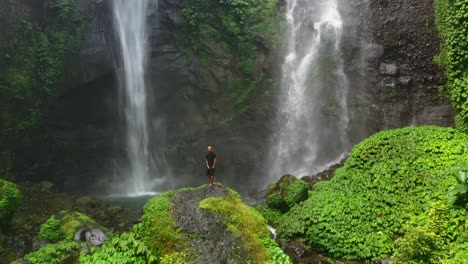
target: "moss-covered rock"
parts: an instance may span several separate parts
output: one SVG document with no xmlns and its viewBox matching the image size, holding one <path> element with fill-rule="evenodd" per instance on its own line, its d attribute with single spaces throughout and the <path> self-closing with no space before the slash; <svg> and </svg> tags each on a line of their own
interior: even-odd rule
<svg viewBox="0 0 468 264">
<path fill-rule="evenodd" d="M 22 258 L 15 261 L 14 264 L 27 263 L 39 264 L 48 263 L 77 263 L 82 250 L 87 250 L 94 245 L 90 242 L 93 237 L 91 232 L 83 238 L 84 231 L 90 232 L 96 230 L 107 230 L 86 215 L 75 211 L 66 210 L 51 216 L 46 222 L 41 225 L 38 238 L 44 240 L 49 243 L 32 252 L 27 254 Z M 104 240 L 108 236 L 104 234 Z"/>
<path fill-rule="evenodd" d="M 79 230 L 91 230 L 96 229 L 103 230 L 104 228 L 98 224 L 91 218 L 81 213 L 73 211 L 62 211 L 56 215 L 52 215 L 45 223 L 41 225 L 39 235 L 38 233 L 38 238 L 47 240 L 49 242 L 57 242 L 63 240 L 71 240 L 75 238 L 75 236 Z"/>
<path fill-rule="evenodd" d="M 335 256 L 350 259 L 382 259 L 391 255 L 395 247 L 394 240 L 403 234 L 402 227 L 406 224 L 412 215 L 420 214 L 434 197 L 445 197 L 451 184 L 456 182 L 449 171 L 451 167 L 464 163 L 468 158 L 468 150 L 465 146 L 468 136 L 454 129 L 430 126 L 411 127 L 381 132 L 365 140 L 356 146 L 342 168 L 337 170 L 332 180 L 317 183 L 306 201 L 294 207 L 282 217 L 278 229 L 278 235 L 287 239 L 302 238 L 312 245 L 328 252 Z"/>
<path fill-rule="evenodd" d="M 202 187 L 194 189 L 183 189 L 175 192 L 167 193 L 152 199 L 145 205 L 142 227 L 144 236 L 143 241 L 159 259 L 163 263 L 291 263 L 289 259 L 271 238 L 264 218 L 252 208 L 244 204 L 238 194 L 231 190 L 216 184 L 214 187 Z"/>
<path fill-rule="evenodd" d="M 307 199 L 309 186 L 305 181 L 298 179 L 294 176 L 290 175 L 284 175 L 279 181 L 270 185 L 266 194 L 266 202 L 269 207 L 280 211 L 284 213 L 286 212 L 295 205 Z"/>
<path fill-rule="evenodd" d="M 310 184 L 291 175 L 284 175 L 277 182 L 270 185 L 265 195 L 266 203 L 257 207 L 257 211 L 267 220 L 270 225 L 275 226 L 279 225 L 280 217 L 291 209 L 295 205 L 307 199 Z"/>
<path fill-rule="evenodd" d="M 6 221 L 14 212 L 19 205 L 21 201 L 21 194 L 19 190 L 15 184 L 4 180 L 0 178 L 0 223 Z"/>
</svg>

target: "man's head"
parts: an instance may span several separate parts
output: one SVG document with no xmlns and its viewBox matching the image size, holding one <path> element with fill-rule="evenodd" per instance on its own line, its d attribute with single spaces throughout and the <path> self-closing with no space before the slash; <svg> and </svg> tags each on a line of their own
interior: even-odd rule
<svg viewBox="0 0 468 264">
<path fill-rule="evenodd" d="M 212 152 L 212 146 L 208 146 L 208 152 Z"/>
</svg>

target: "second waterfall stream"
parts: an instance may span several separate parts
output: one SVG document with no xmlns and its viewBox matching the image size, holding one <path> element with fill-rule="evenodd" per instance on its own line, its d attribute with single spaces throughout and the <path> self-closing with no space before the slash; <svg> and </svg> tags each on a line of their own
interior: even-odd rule
<svg viewBox="0 0 468 264">
<path fill-rule="evenodd" d="M 323 168 L 340 158 L 349 146 L 347 137 L 349 118 L 348 94 L 350 85 L 344 69 L 342 46 L 343 22 L 339 12 L 337 0 L 321 0 L 313 1 L 287 0 L 285 41 L 287 41 L 283 59 L 281 83 L 281 90 L 276 131 L 280 131 L 273 139 L 271 151 L 272 160 L 269 173 L 270 177 L 278 177 L 285 173 L 289 173 L 298 176 L 310 175 L 315 170 Z"/>
</svg>

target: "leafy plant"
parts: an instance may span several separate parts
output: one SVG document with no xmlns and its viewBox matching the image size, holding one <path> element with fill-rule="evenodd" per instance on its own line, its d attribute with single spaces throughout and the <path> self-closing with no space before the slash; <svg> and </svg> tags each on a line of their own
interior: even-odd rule
<svg viewBox="0 0 468 264">
<path fill-rule="evenodd" d="M 392 263 L 398 264 L 427 263 L 445 263 L 457 259 L 458 250 L 450 250 L 453 249 L 461 249 L 466 241 L 461 243 L 461 238 L 464 240 L 468 234 L 466 215 L 466 211 L 453 208 L 441 201 L 431 202 L 429 210 L 419 215 L 412 217 L 404 227 L 404 235 L 396 240 L 396 250 L 392 258 Z M 468 255 L 468 250 L 464 252 Z"/>
<path fill-rule="evenodd" d="M 65 238 L 65 235 L 61 232 L 60 228 L 61 224 L 61 221 L 56 218 L 53 214 L 42 226 L 41 224 L 40 231 L 38 237 L 44 239 L 45 239 L 51 242 L 57 242 Z"/>
<path fill-rule="evenodd" d="M 270 256 L 270 261 L 267 263 L 274 264 L 291 264 L 293 263 L 288 255 L 284 253 L 284 252 L 278 245 L 274 240 L 268 237 L 269 238 L 262 238 L 261 240 L 267 251 L 269 256 Z"/>
<path fill-rule="evenodd" d="M 468 160 L 468 152 L 464 145 L 468 136 L 454 129 L 430 126 L 422 127 L 410 127 L 377 133 L 354 147 L 344 166 L 337 170 L 332 180 L 317 183 L 306 201 L 294 207 L 281 218 L 277 229 L 279 237 L 291 239 L 301 238 L 317 248 L 327 251 L 334 256 L 349 259 L 369 259 L 374 260 L 386 258 L 394 252 L 394 241 L 402 232 L 402 228 L 412 215 L 424 212 L 425 206 L 431 199 L 445 193 L 454 180 L 450 175 L 449 168 Z"/>
<path fill-rule="evenodd" d="M 467 210 L 468 208 L 468 167 L 466 166 L 464 167 L 460 167 L 456 169 L 455 170 L 453 174 L 454 177 L 457 183 L 456 185 L 451 186 L 449 193 L 452 202 L 459 205 L 464 206 Z"/>
<path fill-rule="evenodd" d="M 142 239 L 141 233 L 142 229 L 141 224 L 136 224 L 131 232 L 127 232 L 114 237 L 106 242 L 102 247 L 96 248 L 92 248 L 89 253 L 82 251 L 79 258 L 81 264 L 106 263 L 137 264 L 146 264 L 157 263 L 157 258 L 145 244 Z"/>
<path fill-rule="evenodd" d="M 56 264 L 67 263 L 64 261 L 68 260 L 69 261 L 77 258 L 78 252 L 81 248 L 83 246 L 73 241 L 62 241 L 55 244 L 49 244 L 45 246 L 34 252 L 30 253 L 26 255 L 22 259 L 12 262 L 12 264 L 19 264 L 24 263 L 23 259 L 24 260 L 32 262 L 34 264 L 42 264 L 47 263 L 52 264 Z"/>
<path fill-rule="evenodd" d="M 276 209 L 274 209 L 270 207 L 266 204 L 264 204 L 257 207 L 256 208 L 257 211 L 267 220 L 268 224 L 269 224 L 276 227 L 279 224 L 280 218 L 283 214 L 282 212 Z"/>
</svg>

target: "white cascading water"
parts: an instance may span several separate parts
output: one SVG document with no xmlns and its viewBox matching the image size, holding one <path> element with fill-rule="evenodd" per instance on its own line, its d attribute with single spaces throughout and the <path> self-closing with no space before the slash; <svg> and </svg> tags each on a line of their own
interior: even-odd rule
<svg viewBox="0 0 468 264">
<path fill-rule="evenodd" d="M 127 174 L 123 183 L 123 191 L 126 195 L 135 196 L 151 193 L 152 185 L 150 179 L 150 169 L 151 157 L 149 151 L 149 139 L 145 71 L 148 54 L 147 13 L 152 4 L 150 0 L 138 0 L 134 1 L 126 0 L 112 0 L 115 28 L 121 50 L 121 68 L 118 73 L 120 79 L 122 94 L 121 106 L 124 110 L 126 126 L 127 153 L 129 162 Z"/>
<path fill-rule="evenodd" d="M 349 82 L 344 70 L 344 64 L 341 52 L 342 20 L 337 5 L 337 0 L 287 0 L 286 21 L 287 25 L 285 38 L 288 42 L 282 69 L 280 108 L 278 115 L 278 135 L 274 138 L 271 150 L 271 157 L 273 162 L 269 167 L 269 177 L 276 179 L 282 175 L 288 173 L 297 176 L 311 175 L 340 159 L 349 147 L 347 131 L 349 122 L 348 97 Z"/>
</svg>

